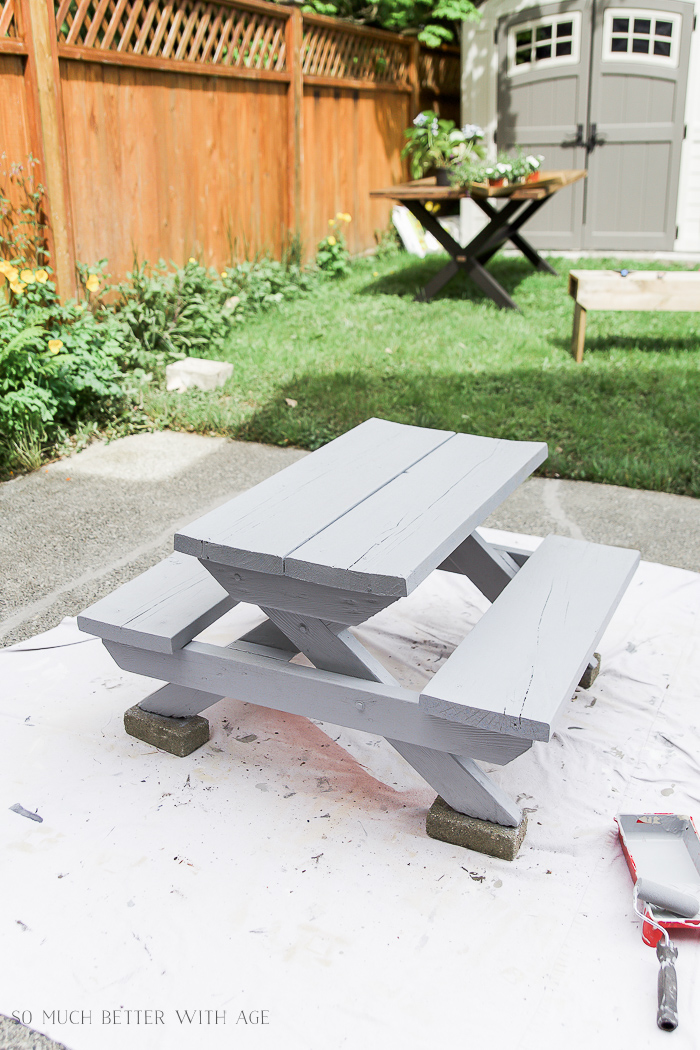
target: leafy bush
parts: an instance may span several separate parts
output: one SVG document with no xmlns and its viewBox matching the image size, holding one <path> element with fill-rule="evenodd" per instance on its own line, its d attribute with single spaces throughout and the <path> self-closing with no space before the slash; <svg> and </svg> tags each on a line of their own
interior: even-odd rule
<svg viewBox="0 0 700 1050">
<path fill-rule="evenodd" d="M 318 245 L 316 259 L 318 269 L 333 277 L 339 277 L 346 276 L 350 271 L 350 257 L 344 235 L 344 228 L 351 220 L 351 216 L 346 213 L 337 213 L 335 219 L 328 220 L 331 231 Z"/>
<path fill-rule="evenodd" d="M 375 3 L 368 3 L 364 0 L 306 0 L 301 10 L 350 20 L 356 23 L 366 24 L 404 33 L 416 34 L 419 41 L 430 47 L 437 47 L 444 43 L 459 41 L 459 26 L 463 20 L 478 20 L 481 16 L 475 4 L 468 0 L 379 0 Z"/>
<path fill-rule="evenodd" d="M 135 265 L 126 282 L 111 287 L 103 273 L 105 261 L 92 268 L 79 267 L 81 282 L 94 312 L 109 328 L 110 333 L 122 349 L 124 369 L 139 368 L 161 372 L 168 362 L 187 356 L 213 357 L 221 353 L 233 329 L 248 316 L 295 298 L 310 288 L 311 278 L 295 265 L 285 266 L 281 263 L 267 259 L 230 266 L 220 274 L 207 270 L 191 258 L 185 267 L 172 271 L 162 261 L 152 271 L 147 264 Z"/>
<path fill-rule="evenodd" d="M 41 443 L 51 445 L 64 430 L 71 431 L 85 421 L 104 423 L 119 417 L 129 408 L 142 383 L 162 374 L 168 362 L 187 356 L 214 357 L 221 354 L 232 331 L 248 316 L 280 305 L 309 290 L 314 279 L 298 267 L 265 259 L 231 266 L 221 273 L 209 271 L 191 258 L 185 267 L 170 272 L 162 262 L 152 271 L 147 264 L 136 265 L 125 282 L 113 286 L 105 274 L 105 260 L 94 266 L 79 265 L 78 272 L 84 299 L 60 304 L 49 268 L 31 269 L 18 260 L 0 262 L 0 284 L 8 291 L 8 302 L 0 307 L 0 461 L 26 467 L 39 466 Z"/>
<path fill-rule="evenodd" d="M 71 426 L 86 418 L 107 419 L 125 402 L 120 366 L 121 347 L 85 306 L 74 302 L 61 306 L 52 281 L 36 281 L 33 271 L 26 267 L 22 275 L 29 277 L 24 290 L 13 294 L 14 303 L 0 306 L 0 438 L 5 459 L 12 459 L 31 434 L 41 441 L 54 440 L 60 427 Z"/>
</svg>

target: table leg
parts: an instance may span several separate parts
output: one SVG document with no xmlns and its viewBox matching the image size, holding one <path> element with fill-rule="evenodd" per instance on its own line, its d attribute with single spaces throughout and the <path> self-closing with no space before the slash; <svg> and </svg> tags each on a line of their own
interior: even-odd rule
<svg viewBox="0 0 700 1050">
<path fill-rule="evenodd" d="M 317 668 L 360 679 L 396 684 L 394 679 L 383 667 L 361 644 L 344 625 L 334 624 L 296 613 L 273 609 L 263 609 L 266 615 Z"/>
<path fill-rule="evenodd" d="M 518 231 L 550 197 L 545 198 L 530 202 L 527 208 L 525 201 L 511 201 L 512 211 L 507 206 L 499 211 L 491 205 L 488 200 L 473 198 L 475 202 L 492 221 L 499 220 L 498 227 L 494 229 L 493 236 L 498 238 L 496 242 L 489 238 L 489 242 L 478 252 L 479 262 L 486 263 L 509 239 L 537 270 L 557 275 L 557 271 L 532 247 Z M 520 215 L 515 221 L 514 216 L 520 210 Z"/>
<path fill-rule="evenodd" d="M 473 248 L 483 233 L 475 238 L 467 248 L 463 249 L 427 210 L 420 201 L 401 201 L 408 209 L 436 239 L 452 257 L 452 261 L 425 286 L 416 298 L 420 301 L 427 301 L 439 291 L 456 273 L 459 268 L 463 268 L 474 283 L 501 308 L 518 309 L 516 304 L 500 284 L 480 263 Z"/>
<path fill-rule="evenodd" d="M 458 264 L 453 260 L 436 275 L 432 278 L 416 296 L 417 301 L 427 302 L 443 288 L 454 276 L 458 272 L 459 268 Z"/>
<path fill-rule="evenodd" d="M 494 823 L 518 828 L 522 819 L 522 812 L 500 787 L 493 783 L 472 759 L 453 755 L 401 741 L 389 740 L 392 745 L 439 794 L 450 807 L 460 813 Z"/>
<path fill-rule="evenodd" d="M 587 310 L 576 301 L 575 305 L 571 349 L 572 355 L 574 356 L 577 363 L 582 363 L 583 359 L 586 329 L 587 315 Z"/>
</svg>

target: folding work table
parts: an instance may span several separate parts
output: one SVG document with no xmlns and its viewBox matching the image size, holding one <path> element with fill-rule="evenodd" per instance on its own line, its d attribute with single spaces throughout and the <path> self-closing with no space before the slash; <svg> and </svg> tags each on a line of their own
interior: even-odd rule
<svg viewBox="0 0 700 1050">
<path fill-rule="evenodd" d="M 370 197 L 396 200 L 408 209 L 445 249 L 452 258 L 446 267 L 433 277 L 417 296 L 418 300 L 427 301 L 440 291 L 459 270 L 463 269 L 482 291 L 501 308 L 518 309 L 517 305 L 491 273 L 484 266 L 508 240 L 522 253 L 535 268 L 553 274 L 557 273 L 523 237 L 520 230 L 553 195 L 587 175 L 583 169 L 542 172 L 537 182 L 494 187 L 474 183 L 467 187 L 438 187 L 434 176 L 370 192 Z M 425 206 L 426 202 L 454 201 L 470 196 L 489 219 L 488 225 L 476 235 L 466 247 L 462 248 Z M 495 207 L 491 200 L 502 197 L 507 202 L 500 208 Z"/>
<path fill-rule="evenodd" d="M 500 856 L 517 849 L 525 830 L 521 809 L 475 764 L 480 758 L 503 766 L 529 749 L 535 740 L 548 741 L 557 709 L 570 698 L 592 660 L 596 646 L 637 565 L 639 553 L 551 535 L 533 555 L 489 545 L 476 528 L 548 455 L 545 443 L 501 440 L 371 419 L 176 533 L 175 554 L 95 604 L 77 619 L 81 630 L 100 636 L 119 667 L 167 683 L 141 701 L 131 733 L 169 750 L 157 722 L 149 727 L 148 716 L 170 716 L 160 722 L 192 717 L 227 696 L 383 736 L 439 793 L 427 830 L 436 836 L 466 845 L 455 819 L 476 818 L 478 848 L 490 852 L 481 822 L 512 836 Z M 467 575 L 492 604 L 483 617 L 420 692 L 403 687 L 349 630 L 410 593 L 437 568 Z M 196 635 L 240 601 L 258 606 L 268 619 L 226 647 L 196 640 Z M 313 667 L 290 662 L 302 652 Z"/>
</svg>

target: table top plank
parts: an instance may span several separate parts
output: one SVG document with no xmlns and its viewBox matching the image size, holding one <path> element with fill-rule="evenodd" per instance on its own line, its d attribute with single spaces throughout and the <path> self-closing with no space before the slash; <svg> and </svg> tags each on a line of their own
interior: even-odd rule
<svg viewBox="0 0 700 1050">
<path fill-rule="evenodd" d="M 175 536 L 175 550 L 226 565 L 283 575 L 287 553 L 301 545 L 452 437 L 454 432 L 408 426 L 380 419 L 370 419 L 258 485 L 182 529 Z"/>
<path fill-rule="evenodd" d="M 540 198 L 544 196 L 549 196 L 561 189 L 585 177 L 588 173 L 582 169 L 563 169 L 554 171 L 542 171 L 537 182 L 527 183 L 515 183 L 500 187 L 477 183 L 472 183 L 467 186 L 437 186 L 434 176 L 371 191 L 370 197 L 376 199 L 431 201 L 454 200 L 470 196 L 484 198 L 514 197 L 518 199 Z"/>
<path fill-rule="evenodd" d="M 572 697 L 582 674 L 638 564 L 639 552 L 555 536 L 546 538 L 423 691 L 420 704 L 432 714 L 493 731 L 529 739 L 548 740 L 553 720 L 561 704 Z"/>
<path fill-rule="evenodd" d="M 285 574 L 299 579 L 396 596 L 407 595 L 465 539 L 548 456 L 545 443 L 512 441 L 456 433 L 438 448 L 290 553 L 285 562 Z"/>
</svg>

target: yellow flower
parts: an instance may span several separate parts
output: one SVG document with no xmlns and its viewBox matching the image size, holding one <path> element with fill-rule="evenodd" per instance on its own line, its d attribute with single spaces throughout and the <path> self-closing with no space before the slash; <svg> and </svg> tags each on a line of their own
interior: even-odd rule
<svg viewBox="0 0 700 1050">
<path fill-rule="evenodd" d="M 351 216 L 351 215 L 347 213 L 343 213 L 340 217 L 346 222 L 348 223 L 352 221 Z"/>
<path fill-rule="evenodd" d="M 5 260 L 0 260 L 0 273 L 5 274 L 7 270 L 11 268 L 10 263 Z"/>
<path fill-rule="evenodd" d="M 8 282 L 12 283 L 17 281 L 19 274 L 17 270 L 14 267 L 10 266 L 5 268 L 4 272 Z"/>
<path fill-rule="evenodd" d="M 197 260 L 193 257 L 191 257 L 188 259 L 188 263 L 195 264 L 196 264 Z"/>
<path fill-rule="evenodd" d="M 48 341 L 48 349 L 52 355 L 58 354 L 64 345 L 61 339 L 53 339 Z"/>
<path fill-rule="evenodd" d="M 100 278 L 94 274 L 89 276 L 86 282 L 86 289 L 90 292 L 94 292 L 100 289 Z"/>
<path fill-rule="evenodd" d="M 380 274 L 376 271 L 374 271 L 372 276 L 374 277 L 378 277 L 379 275 Z"/>
<path fill-rule="evenodd" d="M 26 285 L 20 281 L 14 280 L 10 285 L 11 289 L 15 294 L 20 295 L 25 291 Z"/>
<path fill-rule="evenodd" d="M 226 270 L 221 272 L 221 277 L 224 278 L 228 277 L 227 276 Z"/>
<path fill-rule="evenodd" d="M 35 272 L 35 278 L 36 282 L 42 284 L 47 282 L 49 278 L 49 275 L 47 271 L 43 269 L 40 269 Z"/>
<path fill-rule="evenodd" d="M 336 220 L 334 219 L 329 219 L 328 223 L 330 225 L 328 226 L 333 226 Z"/>
<path fill-rule="evenodd" d="M 332 236 L 327 237 L 327 242 L 330 246 L 334 246 L 337 242 L 336 243 L 336 238 Z"/>
<path fill-rule="evenodd" d="M 34 272 L 30 269 L 23 269 L 20 274 L 20 280 L 26 284 L 30 284 L 35 282 L 35 277 Z"/>
</svg>

